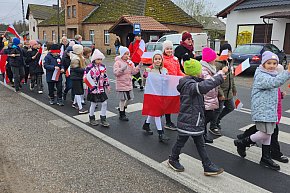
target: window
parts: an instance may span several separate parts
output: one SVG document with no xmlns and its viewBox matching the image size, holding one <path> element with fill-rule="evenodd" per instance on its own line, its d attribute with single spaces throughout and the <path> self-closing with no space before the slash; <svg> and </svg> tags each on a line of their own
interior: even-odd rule
<svg viewBox="0 0 290 193">
<path fill-rule="evenodd" d="M 270 46 L 272 50 L 275 54 L 279 54 L 280 52 L 280 51 L 276 46 L 272 45 L 270 45 Z"/>
<path fill-rule="evenodd" d="M 94 44 L 95 40 L 95 37 L 94 30 L 90 30 L 89 32 L 90 42 L 91 40 Z"/>
<path fill-rule="evenodd" d="M 108 31 L 109 30 L 104 30 L 104 43 L 105 45 L 109 45 L 110 44 L 110 40 L 109 42 L 110 38 L 110 35 Z"/>
<path fill-rule="evenodd" d="M 43 31 L 43 40 L 46 41 L 47 37 L 46 38 L 46 33 L 47 32 Z"/>
<path fill-rule="evenodd" d="M 55 32 L 53 29 L 52 34 L 52 41 L 55 41 L 55 36 L 56 38 Z"/>
<path fill-rule="evenodd" d="M 72 17 L 75 18 L 76 18 L 76 5 L 73 5 L 72 8 Z"/>
<path fill-rule="evenodd" d="M 67 8 L 67 17 L 70 18 L 71 16 L 71 7 L 69 5 Z"/>
</svg>

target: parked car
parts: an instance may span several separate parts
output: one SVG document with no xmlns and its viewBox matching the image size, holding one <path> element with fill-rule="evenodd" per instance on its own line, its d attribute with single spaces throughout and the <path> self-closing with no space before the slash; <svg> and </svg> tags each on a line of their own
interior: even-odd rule
<svg viewBox="0 0 290 193">
<path fill-rule="evenodd" d="M 154 42 L 149 42 L 145 44 L 146 50 L 148 52 L 154 52 L 156 50 L 161 50 L 162 52 L 162 47 L 163 47 L 162 43 Z"/>
<path fill-rule="evenodd" d="M 254 72 L 259 65 L 261 64 L 262 54 L 266 51 L 270 51 L 276 54 L 279 58 L 280 64 L 284 66 L 284 68 L 287 68 L 287 58 L 283 50 L 279 50 L 276 46 L 272 44 L 260 43 L 254 43 L 250 44 L 246 44 L 238 46 L 233 52 L 232 54 L 233 62 L 234 67 L 240 64 L 244 61 L 249 58 L 250 60 L 250 68 L 245 71 L 249 71 Z"/>
</svg>

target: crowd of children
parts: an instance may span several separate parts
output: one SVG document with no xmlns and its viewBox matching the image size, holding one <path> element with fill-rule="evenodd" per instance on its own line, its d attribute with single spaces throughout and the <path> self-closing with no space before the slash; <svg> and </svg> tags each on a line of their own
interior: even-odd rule
<svg viewBox="0 0 290 193">
<path fill-rule="evenodd" d="M 154 135 L 149 123 L 155 122 L 159 141 L 164 143 L 170 139 L 165 135 L 162 124 L 162 116 L 165 116 L 166 123 L 164 128 L 178 131 L 178 136 L 168 161 L 168 165 L 175 170 L 181 172 L 184 168 L 179 161 L 179 154 L 190 136 L 192 137 L 202 161 L 205 175 L 217 175 L 223 172 L 223 169 L 214 164 L 209 158 L 204 143 L 213 143 L 213 139 L 209 138 L 207 124 L 210 123 L 209 130 L 213 135 L 221 136 L 220 121 L 235 108 L 233 98 L 237 93 L 234 81 L 231 53 L 232 49 L 229 44 L 222 45 L 220 52 L 228 50 L 228 58 L 220 61 L 215 51 L 210 48 L 203 48 L 201 61 L 195 60 L 186 53 L 174 55 L 172 42 L 166 40 L 163 44 L 163 50 L 154 52 L 152 58 L 152 65 L 147 68 L 140 74 L 142 64 L 133 49 L 140 41 L 140 34 L 136 34 L 136 41 L 130 44 L 130 48 L 119 46 L 119 54 L 115 59 L 113 70 L 116 82 L 116 96 L 119 101 L 119 120 L 124 121 L 129 121 L 125 112 L 130 101 L 134 99 L 134 89 L 136 79 L 140 84 L 140 88 L 146 87 L 145 83 L 149 73 L 158 76 L 179 76 L 179 83 L 176 89 L 180 94 L 180 108 L 177 121 L 177 126 L 172 122 L 170 114 L 148 114 L 142 128 L 148 135 Z M 84 48 L 79 41 L 68 42 L 63 37 L 63 45 L 53 44 L 48 44 L 46 55 L 39 42 L 30 39 L 29 47 L 25 52 L 19 45 L 21 40 L 14 38 L 11 46 L 3 51 L 8 55 L 8 62 L 6 69 L 12 71 L 15 89 L 17 93 L 21 87 L 21 81 L 25 76 L 25 67 L 29 67 L 30 85 L 30 90 L 36 90 L 39 94 L 43 93 L 42 77 L 45 70 L 49 99 L 49 104 L 64 106 L 63 101 L 67 99 L 67 94 L 71 90 L 72 107 L 78 110 L 79 114 L 88 114 L 91 126 L 101 125 L 108 128 L 110 125 L 106 118 L 107 112 L 108 94 L 111 90 L 106 66 L 103 62 L 106 56 L 97 49 L 93 51 L 89 48 Z M 257 142 L 262 143 L 262 156 L 260 164 L 278 171 L 281 167 L 274 162 L 272 158 L 281 162 L 288 162 L 288 158 L 281 153 L 278 141 L 278 126 L 281 115 L 281 101 L 282 95 L 279 87 L 290 78 L 290 66 L 287 72 L 279 66 L 278 56 L 271 52 L 265 51 L 262 57 L 262 63 L 257 69 L 255 74 L 251 98 L 252 118 L 255 123 L 254 127 L 242 134 L 234 142 L 240 157 L 246 157 L 246 148 Z M 191 33 L 184 33 L 182 38 L 183 42 L 181 46 L 188 49 L 192 48 L 186 42 L 192 42 Z M 101 103 L 100 122 L 96 121 L 95 112 L 98 103 Z M 89 112 L 83 108 L 85 99 L 90 102 Z M 65 87 L 63 90 L 63 77 L 65 77 Z M 132 53 L 134 61 L 130 60 Z M 62 48 L 64 52 L 60 56 Z"/>
</svg>

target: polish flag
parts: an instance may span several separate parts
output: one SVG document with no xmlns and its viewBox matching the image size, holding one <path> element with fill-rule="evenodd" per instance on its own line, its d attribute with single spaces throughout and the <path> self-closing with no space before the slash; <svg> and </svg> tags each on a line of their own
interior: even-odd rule
<svg viewBox="0 0 290 193">
<path fill-rule="evenodd" d="M 70 65 L 69 67 L 66 71 L 65 76 L 68 77 L 70 76 Z"/>
<path fill-rule="evenodd" d="M 240 74 L 245 70 L 250 67 L 250 63 L 249 58 L 247 59 L 236 67 L 235 70 L 235 76 L 239 75 Z"/>
<path fill-rule="evenodd" d="M 150 72 L 146 80 L 146 84 L 144 94 L 144 100 L 143 104 L 142 115 L 157 116 L 155 117 L 161 116 L 165 114 L 168 114 L 179 113 L 180 107 L 180 94 L 177 90 L 177 86 L 179 82 L 180 76 L 164 75 L 162 75 Z"/>
<path fill-rule="evenodd" d="M 38 51 L 38 52 L 40 55 L 40 57 L 38 63 L 41 67 L 42 65 L 42 53 L 44 49 L 44 43 L 42 46 Z"/>
<path fill-rule="evenodd" d="M 92 78 L 90 74 L 90 70 L 86 75 L 85 73 L 83 80 L 86 85 L 91 89 L 92 89 L 97 86 L 96 85 L 96 84 Z"/>
<path fill-rule="evenodd" d="M 0 71 L 3 75 L 6 71 L 6 63 L 8 56 L 9 55 L 0 55 Z"/>
<path fill-rule="evenodd" d="M 224 50 L 223 50 L 219 58 L 219 60 L 222 60 L 223 61 L 228 59 L 228 49 Z"/>
<path fill-rule="evenodd" d="M 51 80 L 56 81 L 60 80 L 59 79 L 60 73 L 61 75 L 60 69 L 55 69 L 53 73 L 52 78 Z"/>
<path fill-rule="evenodd" d="M 60 49 L 60 58 L 62 58 L 64 53 L 64 45 L 62 45 Z"/>
<path fill-rule="evenodd" d="M 144 52 L 142 56 L 141 57 L 141 62 L 144 64 L 152 64 L 152 60 L 153 54 L 155 52 Z"/>
<path fill-rule="evenodd" d="M 237 110 L 241 110 L 242 106 L 243 108 L 243 103 L 237 98 L 235 101 L 235 106 Z"/>
<path fill-rule="evenodd" d="M 21 39 L 20 35 L 19 35 L 12 24 L 10 24 L 7 29 L 6 31 L 8 31 L 14 35 L 18 38 Z"/>
<path fill-rule="evenodd" d="M 137 54 L 141 57 L 145 51 L 145 44 L 144 40 L 141 40 L 139 44 L 139 47 L 137 51 L 136 50 L 136 54 Z"/>
</svg>

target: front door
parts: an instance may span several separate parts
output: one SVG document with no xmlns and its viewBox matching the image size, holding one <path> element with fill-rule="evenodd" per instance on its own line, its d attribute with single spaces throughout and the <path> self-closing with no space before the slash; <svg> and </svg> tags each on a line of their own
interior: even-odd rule
<svg viewBox="0 0 290 193">
<path fill-rule="evenodd" d="M 290 23 L 287 23 L 286 26 L 284 41 L 284 48 L 283 46 L 284 51 L 286 54 L 290 54 Z"/>
</svg>

